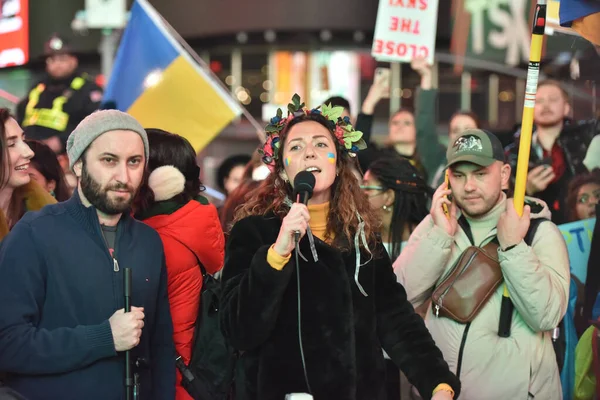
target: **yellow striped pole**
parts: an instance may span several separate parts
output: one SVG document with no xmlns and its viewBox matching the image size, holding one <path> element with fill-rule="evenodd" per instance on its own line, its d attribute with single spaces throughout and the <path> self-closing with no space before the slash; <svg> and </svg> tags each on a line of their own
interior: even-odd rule
<svg viewBox="0 0 600 400">
<path fill-rule="evenodd" d="M 516 172 L 516 176 L 514 192 L 514 205 L 516 210 L 519 215 L 523 214 L 526 187 L 530 154 L 534 112 L 535 100 L 537 89 L 545 27 L 546 23 L 546 0 L 538 0 L 536 7 L 533 21 L 529 63 L 526 84 L 526 88 L 522 120 L 521 128 L 519 149 Z M 509 337 L 511 329 L 513 307 L 507 287 L 504 284 L 504 289 L 500 317 L 498 334 L 502 337 Z"/>
</svg>

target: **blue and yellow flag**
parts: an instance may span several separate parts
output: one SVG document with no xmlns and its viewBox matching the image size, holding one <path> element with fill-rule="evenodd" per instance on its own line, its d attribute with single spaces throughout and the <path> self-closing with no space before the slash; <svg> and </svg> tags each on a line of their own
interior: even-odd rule
<svg viewBox="0 0 600 400">
<path fill-rule="evenodd" d="M 198 152 L 209 143 L 237 116 L 241 114 L 241 107 L 211 75 L 196 63 L 173 36 L 163 21 L 161 15 L 145 0 L 135 0 L 131 10 L 131 16 L 122 38 L 116 57 L 113 70 L 104 95 L 104 102 L 114 102 L 117 108 L 134 116 L 145 128 L 160 128 L 186 137 Z"/>
</svg>

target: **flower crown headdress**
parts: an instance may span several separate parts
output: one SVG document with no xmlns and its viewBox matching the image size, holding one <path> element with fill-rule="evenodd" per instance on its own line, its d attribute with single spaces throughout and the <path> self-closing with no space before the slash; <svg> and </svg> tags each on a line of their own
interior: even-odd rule
<svg viewBox="0 0 600 400">
<path fill-rule="evenodd" d="M 283 118 L 283 111 L 279 108 L 275 117 L 271 118 L 270 122 L 265 129 L 267 140 L 259 151 L 262 155 L 262 161 L 272 170 L 274 170 L 276 161 L 280 155 L 280 135 L 290 121 L 297 117 L 304 115 L 319 114 L 325 117 L 328 121 L 329 127 L 333 132 L 336 139 L 341 146 L 351 157 L 355 157 L 357 152 L 366 148 L 367 146 L 363 138 L 363 133 L 354 129 L 348 117 L 341 118 L 344 108 L 340 106 L 323 105 L 313 109 L 308 109 L 301 100 L 299 94 L 294 94 L 292 101 L 287 107 L 288 112 L 287 117 Z"/>
</svg>

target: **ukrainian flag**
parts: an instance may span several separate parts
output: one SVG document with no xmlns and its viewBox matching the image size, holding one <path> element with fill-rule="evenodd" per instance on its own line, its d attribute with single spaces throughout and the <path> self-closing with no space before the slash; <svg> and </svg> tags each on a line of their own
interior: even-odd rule
<svg viewBox="0 0 600 400">
<path fill-rule="evenodd" d="M 211 77 L 210 73 L 199 66 L 170 33 L 161 16 L 146 0 L 136 0 L 132 6 L 130 20 L 123 35 L 116 57 L 113 70 L 104 95 L 104 102 L 114 102 L 117 108 L 134 116 L 144 127 L 163 129 L 186 137 L 198 152 L 214 139 L 242 110 L 238 103 L 232 99 L 226 90 Z"/>
</svg>

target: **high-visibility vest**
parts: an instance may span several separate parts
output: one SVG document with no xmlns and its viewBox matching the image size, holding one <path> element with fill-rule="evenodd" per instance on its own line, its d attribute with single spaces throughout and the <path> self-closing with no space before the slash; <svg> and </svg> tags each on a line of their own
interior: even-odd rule
<svg viewBox="0 0 600 400">
<path fill-rule="evenodd" d="M 52 108 L 35 108 L 42 93 L 46 87 L 44 83 L 39 83 L 29 94 L 29 100 L 26 106 L 25 115 L 22 127 L 31 126 L 39 126 L 49 128 L 61 132 L 65 131 L 69 120 L 69 115 L 63 111 L 63 107 L 69 98 L 63 95 L 56 97 L 53 101 Z M 76 91 L 82 88 L 87 81 L 82 77 L 75 77 L 69 87 Z"/>
</svg>

